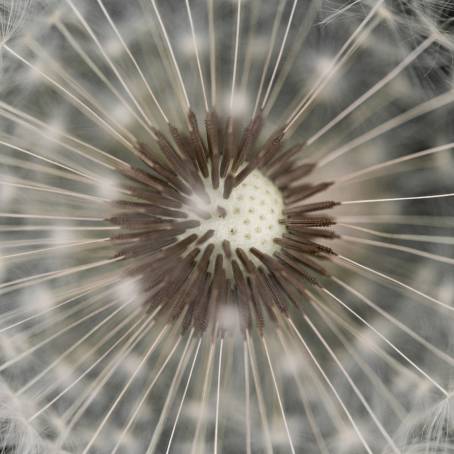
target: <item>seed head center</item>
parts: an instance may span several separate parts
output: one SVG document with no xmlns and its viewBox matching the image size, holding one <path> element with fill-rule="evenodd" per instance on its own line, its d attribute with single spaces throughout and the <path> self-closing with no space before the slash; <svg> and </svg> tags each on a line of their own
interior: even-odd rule
<svg viewBox="0 0 454 454">
<path fill-rule="evenodd" d="M 228 241 L 233 250 L 240 248 L 246 251 L 254 247 L 268 254 L 272 254 L 276 248 L 273 238 L 280 238 L 285 231 L 285 226 L 278 221 L 283 217 L 284 202 L 280 190 L 267 178 L 260 171 L 255 170 L 237 187 L 233 191 L 227 200 L 223 196 L 222 185 L 216 190 L 207 182 L 207 191 L 211 201 L 208 210 L 212 215 L 210 219 L 202 220 L 201 225 L 194 230 L 201 236 L 210 229 L 214 231 L 212 242 L 220 246 L 224 241 Z"/>
<path fill-rule="evenodd" d="M 121 166 L 122 175 L 135 183 L 127 186 L 133 200 L 119 200 L 114 205 L 120 212 L 108 219 L 123 230 L 111 239 L 122 246 L 117 256 L 130 262 L 126 272 L 143 276 L 147 311 L 162 310 L 161 315 L 171 321 L 181 320 L 183 332 L 191 327 L 200 332 L 222 333 L 235 331 L 236 327 L 226 323 L 225 310 L 238 311 L 239 328 L 244 332 L 255 325 L 262 334 L 267 319 L 276 320 L 276 311 L 288 314 L 289 304 L 300 305 L 300 296 L 305 296 L 307 286 L 320 286 L 317 275 L 328 276 L 320 261 L 336 254 L 332 249 L 319 243 L 318 239 L 337 238 L 336 233 L 327 227 L 335 224 L 333 218 L 321 212 L 338 205 L 335 201 L 307 201 L 312 197 L 330 187 L 332 182 L 312 183 L 304 180 L 315 168 L 316 164 L 300 161 L 296 155 L 304 145 L 298 144 L 287 148 L 282 127 L 264 140 L 258 140 L 263 120 L 262 113 L 257 114 L 244 129 L 241 139 L 235 133 L 235 123 L 230 117 L 224 129 L 215 112 L 209 113 L 205 121 L 207 141 L 202 138 L 194 112 L 188 112 L 189 130 L 180 130 L 170 124 L 169 131 L 175 145 L 158 129 L 153 130 L 164 161 L 157 160 L 155 151 L 145 144 L 138 143 L 136 153 L 150 169 Z"/>
</svg>

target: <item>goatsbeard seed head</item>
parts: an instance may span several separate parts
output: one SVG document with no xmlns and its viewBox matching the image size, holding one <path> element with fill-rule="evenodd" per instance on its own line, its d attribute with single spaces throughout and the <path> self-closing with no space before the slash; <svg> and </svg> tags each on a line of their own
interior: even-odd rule
<svg viewBox="0 0 454 454">
<path fill-rule="evenodd" d="M 257 114 L 245 128 L 230 118 L 223 123 L 214 112 L 207 114 L 205 133 L 200 132 L 195 114 L 189 111 L 187 131 L 169 125 L 172 142 L 163 131 L 155 130 L 156 147 L 142 144 L 137 146 L 137 154 L 146 166 L 144 170 L 131 167 L 119 170 L 135 183 L 129 188 L 136 201 L 117 201 L 120 212 L 109 220 L 122 227 L 122 233 L 115 238 L 121 245 L 119 256 L 130 261 L 128 272 L 142 277 L 145 294 L 144 306 L 149 310 L 156 310 L 174 322 L 181 321 L 184 329 L 191 327 L 203 332 L 211 325 L 213 332 L 230 330 L 232 322 L 223 330 L 223 314 L 237 312 L 242 331 L 255 326 L 262 331 L 266 320 L 276 320 L 276 311 L 286 313 L 290 304 L 297 304 L 295 294 L 304 294 L 307 286 L 319 285 L 318 277 L 328 274 L 321 263 L 335 252 L 318 240 L 336 238 L 336 233 L 326 228 L 336 223 L 334 219 L 321 212 L 337 205 L 332 201 L 308 203 L 308 199 L 328 188 L 331 182 L 308 183 L 306 177 L 315 169 L 315 164 L 298 160 L 297 155 L 304 145 L 300 144 L 289 147 L 284 141 L 284 129 L 278 129 L 265 140 L 259 140 L 263 122 L 262 113 Z"/>
</svg>

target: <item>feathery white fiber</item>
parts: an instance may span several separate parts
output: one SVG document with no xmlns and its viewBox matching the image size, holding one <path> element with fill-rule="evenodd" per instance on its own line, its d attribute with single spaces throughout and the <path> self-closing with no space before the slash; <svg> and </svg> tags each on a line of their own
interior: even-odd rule
<svg viewBox="0 0 454 454">
<path fill-rule="evenodd" d="M 454 206 L 452 21 L 454 8 L 449 0 L 416 0 L 165 0 L 0 0 L 0 353 L 0 452 L 23 454 L 234 454 L 363 454 L 445 454 L 454 452 L 453 424 Z"/>
</svg>

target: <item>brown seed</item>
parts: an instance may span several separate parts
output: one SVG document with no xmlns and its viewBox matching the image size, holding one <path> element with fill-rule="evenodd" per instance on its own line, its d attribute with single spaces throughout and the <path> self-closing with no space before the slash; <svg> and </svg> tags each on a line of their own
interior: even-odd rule
<svg viewBox="0 0 454 454">
<path fill-rule="evenodd" d="M 230 328 L 221 315 L 224 309 L 234 308 L 239 316 L 239 327 L 244 335 L 252 329 L 263 335 L 267 323 L 278 322 L 280 315 L 289 316 L 289 305 L 304 311 L 308 287 L 321 285 L 311 272 L 328 277 L 323 261 L 329 260 L 334 251 L 330 247 L 316 243 L 316 238 L 337 239 L 336 231 L 326 228 L 335 225 L 335 219 L 323 213 L 309 214 L 330 209 L 339 204 L 333 201 L 304 203 L 306 199 L 328 188 L 332 182 L 308 183 L 305 179 L 317 165 L 297 160 L 304 143 L 286 147 L 284 127 L 277 128 L 261 145 L 259 138 L 265 119 L 262 110 L 250 119 L 245 128 L 232 116 L 221 122 L 214 110 L 206 115 L 205 132 L 201 132 L 194 111 L 188 111 L 186 126 L 178 128 L 169 123 L 167 133 L 154 129 L 157 152 L 147 144 L 136 142 L 133 152 L 144 168 L 116 163 L 116 168 L 130 183 L 125 184 L 126 197 L 113 203 L 109 222 L 119 227 L 111 237 L 112 244 L 118 245 L 117 257 L 121 258 L 125 273 L 140 278 L 142 282 L 144 307 L 149 313 L 160 306 L 160 316 L 186 331 L 193 328 L 199 336 L 208 331 L 212 336 L 225 337 Z M 213 206 L 209 194 L 223 184 L 223 198 L 228 199 L 232 193 L 253 171 L 263 172 L 282 192 L 284 203 L 284 217 L 279 221 L 285 228 L 285 233 L 274 241 L 276 250 L 272 256 L 255 248 L 248 250 L 236 247 L 233 254 L 231 241 L 224 239 L 217 244 L 218 233 L 212 227 L 193 234 L 205 221 L 216 220 L 220 222 L 230 215 L 222 205 Z"/>
</svg>

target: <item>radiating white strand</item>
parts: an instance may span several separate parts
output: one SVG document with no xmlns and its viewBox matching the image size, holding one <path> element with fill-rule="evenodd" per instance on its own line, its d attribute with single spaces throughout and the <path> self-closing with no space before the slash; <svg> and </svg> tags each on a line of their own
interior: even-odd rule
<svg viewBox="0 0 454 454">
<path fill-rule="evenodd" d="M 246 340 L 244 345 L 247 346 L 251 369 L 254 382 L 257 400 L 264 436 L 265 437 L 264 444 L 267 454 L 273 454 L 273 450 L 268 420 L 262 389 L 260 382 L 260 377 L 255 357 L 253 342 L 248 331 L 246 331 Z"/>
<path fill-rule="evenodd" d="M 8 240 L 0 241 L 0 249 L 4 250 L 7 249 L 12 248 L 16 249 L 17 248 L 41 246 L 69 245 L 77 243 L 74 239 L 60 238 L 37 238 L 39 239 L 21 240 Z M 87 238 L 86 241 L 96 240 L 98 238 Z"/>
<path fill-rule="evenodd" d="M 22 189 L 26 189 L 35 191 L 48 192 L 64 196 L 72 197 L 81 199 L 85 200 L 89 200 L 93 202 L 100 202 L 104 203 L 107 202 L 111 202 L 107 199 L 103 198 L 80 193 L 79 192 L 71 191 L 45 185 L 40 185 L 36 182 L 34 185 L 26 184 L 15 183 L 7 181 L 0 181 L 0 185 L 14 187 Z M 21 179 L 16 178 L 17 181 Z"/>
<path fill-rule="evenodd" d="M 346 6 L 340 8 L 336 8 L 336 10 L 322 21 L 321 24 L 326 24 L 330 23 L 336 18 L 345 14 L 347 10 L 351 8 L 357 4 L 363 2 L 363 0 L 354 0 L 346 4 Z"/>
<path fill-rule="evenodd" d="M 387 385 L 373 368 L 367 364 L 355 350 L 347 338 L 335 324 L 338 323 L 358 341 L 361 341 L 361 333 L 353 329 L 351 322 L 347 317 L 343 318 L 329 306 L 320 301 L 313 298 L 314 306 L 318 313 L 333 331 L 340 340 L 349 353 L 369 379 L 373 385 L 380 389 L 387 400 L 389 405 L 400 420 L 403 421 L 407 415 L 407 411 L 401 403 L 396 398 Z M 385 363 L 388 359 L 384 351 L 379 352 L 380 346 L 367 344 L 367 350 L 369 348 L 384 359 Z M 407 367 L 404 371 L 410 371 Z M 417 375 L 412 370 L 411 373 Z"/>
<path fill-rule="evenodd" d="M 316 358 L 304 339 L 301 334 L 296 327 L 291 319 L 288 319 L 288 322 L 294 331 L 300 341 L 308 353 L 314 363 L 316 367 L 331 390 L 345 413 L 357 435 L 368 454 L 373 454 L 372 451 L 358 427 L 351 414 L 339 395 L 335 387 L 328 377 Z"/>
<path fill-rule="evenodd" d="M 434 147 L 414 153 L 411 153 L 394 159 L 388 160 L 384 162 L 373 165 L 364 169 L 336 178 L 335 185 L 340 185 L 349 182 L 355 178 L 374 171 L 399 164 L 405 162 L 435 154 L 445 151 L 452 151 L 454 148 L 454 141 L 449 143 Z"/>
<path fill-rule="evenodd" d="M 73 362 L 71 364 L 73 369 L 66 374 L 64 378 L 59 377 L 59 378 L 47 384 L 42 391 L 40 388 L 38 399 L 41 400 L 46 396 L 48 397 L 59 389 L 60 385 L 65 380 L 72 379 L 73 371 L 75 371 L 89 358 L 102 347 L 106 345 L 110 345 L 113 338 L 127 325 L 135 318 L 138 319 L 127 331 L 121 338 L 123 340 L 132 332 L 145 317 L 141 308 L 136 308 L 118 324 L 117 322 L 112 329 L 108 329 L 108 334 L 101 336 L 99 340 L 87 351 Z M 92 364 L 66 387 L 64 392 L 61 395 L 65 394 L 84 377 L 109 355 L 116 347 L 119 343 L 118 339 L 113 346 L 112 344 L 108 350 L 101 355 L 96 357 L 96 361 Z"/>
<path fill-rule="evenodd" d="M 214 20 L 214 0 L 208 0 L 208 12 L 209 32 L 209 36 L 210 52 L 209 50 L 210 58 L 210 74 L 211 96 L 211 104 L 214 108 L 216 105 L 216 36 Z"/>
<path fill-rule="evenodd" d="M 29 12 L 28 9 L 32 3 L 31 0 L 24 0 L 20 1 L 12 0 L 8 1 L 2 0 L 0 6 L 0 10 L 2 14 L 0 22 L 0 49 L 2 44 L 9 40 L 13 34 L 21 25 Z M 1 54 L 0 56 L 0 63 L 1 61 Z"/>
<path fill-rule="evenodd" d="M 40 254 L 46 252 L 77 247 L 81 247 L 93 245 L 99 246 L 100 244 L 110 240 L 110 236 L 106 238 L 96 239 L 80 242 L 76 242 L 44 248 L 12 254 L 0 256 L 0 260 L 8 260 L 25 257 L 26 256 L 32 256 L 36 254 Z"/>
<path fill-rule="evenodd" d="M 298 0 L 294 0 L 291 11 L 286 28 L 282 42 L 278 55 L 267 89 L 262 103 L 260 108 L 263 110 L 268 100 L 269 95 L 272 88 L 277 71 L 280 64 L 285 46 L 291 26 L 296 7 Z"/>
<path fill-rule="evenodd" d="M 435 304 L 440 306 L 449 311 L 454 311 L 454 307 L 440 301 L 424 293 L 417 290 L 412 287 L 401 282 L 389 276 L 379 272 L 359 263 L 352 260 L 344 256 L 339 255 L 338 258 L 347 262 L 353 265 L 369 272 L 384 279 L 393 283 L 414 293 Z"/>
<path fill-rule="evenodd" d="M 17 123 L 32 129 L 47 139 L 50 140 L 87 159 L 111 170 L 115 170 L 115 167 L 105 162 L 94 157 L 93 155 L 99 155 L 108 160 L 120 165 L 127 165 L 127 163 L 109 153 L 70 134 L 60 129 L 51 127 L 48 123 L 42 121 L 0 100 L 0 115 L 1 115 Z M 57 138 L 62 137 L 82 148 L 72 146 Z M 90 150 L 90 153 L 84 152 L 83 148 Z M 49 131 L 52 133 L 45 133 Z"/>
<path fill-rule="evenodd" d="M 31 156 L 36 159 L 43 161 L 49 164 L 53 165 L 80 176 L 92 183 L 94 182 L 99 185 L 99 181 L 96 181 L 96 177 L 87 174 L 76 169 L 66 165 L 50 159 L 44 157 L 22 147 L 20 147 L 9 142 L 3 141 L 5 140 L 0 140 L 0 145 L 2 145 L 12 149 L 18 152 Z"/>
<path fill-rule="evenodd" d="M 54 23 L 56 27 L 73 49 L 85 63 L 95 74 L 109 90 L 120 102 L 123 107 L 147 130 L 148 126 L 143 119 L 131 106 L 118 91 L 112 83 L 90 57 L 80 44 L 73 37 L 68 29 L 60 20 L 56 19 Z"/>
<path fill-rule="evenodd" d="M 63 445 L 66 439 L 75 425 L 101 389 L 114 373 L 118 367 L 144 337 L 153 326 L 155 322 L 153 319 L 155 313 L 145 319 L 142 324 L 125 344 L 118 353 L 103 370 L 97 378 L 87 387 L 79 398 L 63 413 L 62 418 L 65 422 L 70 418 L 70 421 L 65 430 L 58 439 L 57 444 L 60 449 Z M 70 417 L 71 412 L 72 416 Z"/>
<path fill-rule="evenodd" d="M 20 395 L 24 393 L 28 390 L 37 382 L 43 377 L 52 369 L 57 365 L 65 358 L 74 351 L 81 345 L 90 337 L 111 320 L 120 312 L 135 301 L 135 297 L 129 299 L 117 309 L 108 316 L 98 323 L 91 329 L 79 339 L 74 343 L 60 355 L 24 386 L 18 390 L 16 394 Z"/>
<path fill-rule="evenodd" d="M 432 260 L 450 265 L 454 265 L 454 259 L 444 256 L 423 251 L 417 249 L 394 244 L 378 241 L 370 240 L 362 238 L 342 235 L 342 239 L 345 241 L 366 245 L 403 252 Z"/>
<path fill-rule="evenodd" d="M 379 337 L 384 341 L 406 361 L 413 367 L 440 391 L 446 397 L 450 394 L 437 382 L 425 372 L 418 366 L 407 356 L 391 342 L 355 311 L 347 305 L 339 298 L 326 289 L 322 289 L 322 291 L 328 295 L 336 301 L 368 327 L 370 329 Z"/>
<path fill-rule="evenodd" d="M 305 16 L 301 22 L 295 37 L 291 40 L 292 46 L 289 51 L 286 61 L 281 70 L 271 91 L 268 103 L 264 111 L 265 115 L 269 114 L 286 82 L 288 76 L 294 67 L 295 63 L 297 60 L 301 50 L 304 46 L 306 38 L 312 27 L 320 9 L 323 0 L 314 0 L 311 1 L 307 11 L 305 12 Z"/>
<path fill-rule="evenodd" d="M 198 454 L 201 449 L 199 441 L 201 437 L 202 425 L 206 425 L 204 420 L 206 411 L 206 403 L 208 395 L 210 389 L 212 372 L 212 365 L 214 356 L 215 348 L 215 341 L 210 342 L 210 347 L 209 351 L 207 364 L 203 383 L 201 404 L 203 409 L 199 412 L 196 430 L 194 436 L 191 450 L 191 454 Z M 203 435 L 201 444 L 203 444 Z M 152 454 L 151 452 L 147 452 L 147 454 Z"/>
<path fill-rule="evenodd" d="M 430 36 L 411 52 L 392 70 L 388 73 L 368 90 L 364 94 L 360 96 L 351 104 L 341 112 L 332 120 L 307 140 L 307 145 L 309 146 L 315 142 L 365 102 L 373 96 L 395 78 L 417 58 L 435 42 L 435 36 Z"/>
<path fill-rule="evenodd" d="M 111 287 L 82 300 L 78 303 L 70 307 L 65 311 L 59 311 L 52 316 L 54 317 L 46 317 L 41 320 L 23 328 L 21 331 L 29 337 L 46 335 L 51 331 L 61 326 L 65 326 L 68 321 L 72 321 L 75 317 L 79 317 L 80 315 L 85 313 L 86 309 L 90 309 L 100 304 L 105 304 L 101 301 L 106 297 L 112 304 L 112 306 L 119 302 L 119 298 L 115 295 L 109 298 L 108 295 L 114 291 L 115 287 Z"/>
<path fill-rule="evenodd" d="M 446 352 L 439 349 L 407 326 L 391 315 L 379 306 L 357 290 L 347 284 L 347 283 L 336 277 L 332 277 L 332 280 L 347 290 L 354 295 L 368 306 L 372 308 L 387 320 L 400 329 L 417 342 L 429 350 L 435 355 L 450 365 L 454 367 L 454 358 Z"/>
<path fill-rule="evenodd" d="M 52 142 L 77 155 L 90 162 L 90 170 L 93 171 L 92 163 L 95 163 L 111 171 L 116 171 L 117 166 L 111 165 L 95 157 L 94 154 L 101 154 L 106 158 L 106 153 L 93 146 L 81 141 L 77 141 L 77 146 L 82 145 L 89 149 L 87 150 L 71 145 L 58 138 L 55 134 L 60 135 L 60 131 L 46 127 L 46 126 L 36 121 L 36 122 L 32 119 L 25 119 L 20 118 L 15 114 L 11 113 L 2 107 L 0 107 L 0 114 L 1 116 L 29 129 L 45 138 L 47 141 Z M 111 160 L 123 166 L 127 166 L 127 164 L 111 155 L 108 155 Z M 67 139 L 75 142 L 78 140 L 68 135 Z M 17 140 L 17 137 L 11 136 L 9 138 Z M 54 134 L 47 132 L 52 130 Z M 50 174 L 50 169 L 46 171 Z M 69 174 L 65 177 L 69 178 Z M 53 173 L 56 174 L 56 169 Z"/>
<path fill-rule="evenodd" d="M 292 374 L 297 385 L 305 413 L 308 419 L 308 421 L 321 454 L 330 454 L 327 448 L 322 434 L 320 430 L 319 426 L 315 420 L 314 415 L 309 402 L 305 393 L 305 388 L 293 367 L 292 368 Z M 289 360 L 293 360 L 288 346 L 285 340 L 281 329 L 277 329 L 277 335 L 282 345 L 286 355 Z"/>
<path fill-rule="evenodd" d="M 284 130 L 285 134 L 293 127 L 295 131 L 298 128 L 293 126 L 298 122 L 301 122 L 304 118 L 303 114 L 307 112 L 315 99 L 329 82 L 330 82 L 332 77 L 341 69 L 362 45 L 371 31 L 377 26 L 380 21 L 376 19 L 365 29 L 352 45 L 342 56 L 336 64 L 336 59 L 331 63 L 329 67 L 319 78 L 315 85 L 315 89 L 311 90 L 305 97 L 306 100 L 304 105 L 300 102 L 301 108 L 297 115 L 290 121 L 288 123 Z"/>
<path fill-rule="evenodd" d="M 117 280 L 117 276 L 115 279 L 97 279 L 94 285 L 88 286 L 80 286 L 75 293 L 71 297 L 65 298 L 61 303 L 53 305 L 49 308 L 36 314 L 32 315 L 20 320 L 0 329 L 0 334 L 30 321 L 43 316 L 51 312 L 59 309 L 71 303 L 80 298 L 98 290 L 111 284 Z M 24 309 L 20 309 L 13 311 L 12 317 L 22 312 L 26 312 L 31 309 L 27 307 Z M 4 317 L 2 314 L 2 322 L 4 322 Z"/>
<path fill-rule="evenodd" d="M 30 276 L 6 282 L 0 284 L 0 295 L 1 295 L 36 284 L 64 276 L 66 276 L 90 269 L 101 267 L 121 260 L 124 257 L 117 257 L 117 258 L 99 261 L 85 265 L 67 268 L 62 271 L 53 271 Z"/>
<path fill-rule="evenodd" d="M 376 236 L 395 240 L 399 240 L 417 242 L 423 242 L 439 244 L 443 244 L 454 245 L 454 237 L 450 236 L 427 235 L 411 234 L 401 234 L 389 233 L 366 228 L 361 227 L 354 225 L 341 222 L 337 222 L 336 225 L 340 227 L 343 227 L 357 231 L 367 233 Z"/>
<path fill-rule="evenodd" d="M 442 228 L 454 228 L 454 217 L 450 216 L 405 215 L 397 214 L 387 214 L 375 215 L 369 214 L 365 216 L 339 216 L 335 218 L 340 222 L 345 223 L 345 222 L 359 224 L 357 223 L 370 224 L 393 224 L 416 226 L 420 226 Z"/>
<path fill-rule="evenodd" d="M 235 35 L 234 61 L 233 68 L 231 88 L 230 105 L 230 112 L 232 112 L 235 93 L 237 72 L 238 61 L 239 41 L 240 35 L 241 13 L 241 8 L 242 0 L 237 0 L 236 28 Z"/>
<path fill-rule="evenodd" d="M 260 4 L 256 2 L 252 2 L 250 6 L 249 23 L 248 22 L 247 37 L 245 37 L 245 45 L 243 61 L 243 71 L 242 69 L 239 85 L 241 94 L 247 92 L 247 87 L 254 59 L 253 54 L 255 50 L 255 44 L 257 36 L 256 29 L 258 21 L 259 12 Z"/>
<path fill-rule="evenodd" d="M 251 419 L 250 396 L 250 388 L 249 365 L 249 358 L 248 358 L 246 341 L 243 341 L 243 355 L 245 379 L 245 408 L 246 430 L 246 454 L 251 454 L 252 450 L 251 441 Z"/>
<path fill-rule="evenodd" d="M 393 198 L 371 199 L 360 200 L 342 201 L 339 203 L 342 205 L 348 205 L 359 204 L 370 203 L 393 202 L 398 201 L 421 200 L 432 199 L 445 198 L 454 197 L 454 193 L 443 193 L 445 194 L 428 195 L 424 196 L 404 197 Z"/>
<path fill-rule="evenodd" d="M 277 3 L 277 10 L 273 22 L 273 26 L 271 31 L 269 44 L 268 47 L 268 52 L 262 69 L 258 92 L 257 93 L 256 100 L 252 116 L 254 117 L 257 111 L 260 101 L 265 80 L 266 75 L 268 72 L 269 66 L 271 59 L 276 39 L 277 34 L 282 17 L 286 2 L 282 1 Z"/>
<path fill-rule="evenodd" d="M 358 48 L 358 42 L 355 43 L 367 25 L 375 15 L 384 2 L 384 0 L 378 0 L 367 15 L 344 44 L 334 58 L 332 66 L 329 72 L 323 75 L 320 79 L 290 115 L 287 121 L 286 131 L 291 128 L 320 90 L 322 90 L 325 85 L 345 61 L 346 59 L 352 52 L 348 52 L 348 48 L 353 44 L 352 49 Z M 370 30 L 366 30 L 365 35 L 377 24 L 372 23 Z M 342 56 L 347 52 L 347 56 Z"/>
<path fill-rule="evenodd" d="M 145 454 L 154 454 L 159 443 L 162 432 L 165 427 L 171 406 L 174 402 L 175 392 L 179 387 L 189 359 L 192 354 L 194 345 L 194 339 L 192 335 L 192 341 L 188 350 L 183 360 L 179 362 L 178 369 L 173 375 L 172 381 L 167 391 L 167 395 L 163 406 L 160 411 L 159 419 L 157 423 L 154 427 L 153 434 Z"/>
<path fill-rule="evenodd" d="M 198 47 L 196 36 L 195 29 L 190 6 L 189 0 L 185 0 L 188 16 L 190 24 L 192 39 L 195 52 L 196 62 L 198 70 L 201 86 L 205 107 L 206 112 L 210 111 L 209 110 L 209 106 L 208 102 L 203 74 L 202 66 L 201 65 Z"/>
<path fill-rule="evenodd" d="M 47 52 L 34 40 L 29 39 L 28 46 L 43 62 L 47 59 L 46 66 L 52 66 L 54 73 L 54 77 L 56 76 L 68 86 L 73 89 L 75 94 L 82 100 L 93 106 L 93 109 L 99 112 L 104 118 L 108 119 L 113 126 L 132 142 L 134 142 L 134 136 L 125 127 L 109 114 L 109 113 L 100 103 L 100 98 L 95 96 L 94 96 L 66 71 L 62 65 Z M 152 132 L 147 125 L 142 120 L 138 120 L 150 134 Z"/>
<path fill-rule="evenodd" d="M 28 419 L 31 423 L 37 417 L 45 411 L 57 401 L 79 382 L 105 358 L 134 330 L 143 319 L 143 317 L 138 320 L 116 341 L 101 355 L 97 356 L 95 361 L 89 367 L 52 399 L 43 406 Z M 101 346 L 126 325 L 133 318 L 137 315 L 140 309 L 137 310 L 128 315 L 120 324 L 116 326 L 112 332 L 110 332 L 107 338 L 102 338 L 100 342 L 93 348 L 82 358 L 81 362 L 91 355 Z M 18 393 L 19 394 L 23 393 L 21 389 Z"/>
<path fill-rule="evenodd" d="M 413 108 L 402 113 L 361 135 L 337 149 L 330 152 L 318 162 L 318 167 L 322 167 L 347 153 L 353 149 L 371 140 L 376 138 L 385 133 L 423 115 L 434 111 L 453 102 L 454 100 L 454 90 L 449 91 L 422 103 Z"/>
<path fill-rule="evenodd" d="M 125 51 L 130 59 L 139 75 L 145 86 L 148 92 L 159 111 L 164 120 L 168 123 L 168 119 L 163 110 L 157 99 L 136 59 L 133 55 L 130 49 L 124 40 L 117 27 L 106 9 L 102 0 L 97 0 L 98 3 L 101 9 Z"/>
<path fill-rule="evenodd" d="M 164 325 L 156 338 L 141 360 L 137 367 L 131 375 L 129 379 L 109 409 L 93 434 L 90 440 L 81 454 L 87 454 L 101 431 L 116 408 L 121 400 L 128 390 L 134 380 L 150 356 L 154 351 L 161 340 L 163 335 L 168 331 L 170 325 Z M 178 344 L 181 340 L 181 337 L 179 337 L 176 343 Z"/>
<path fill-rule="evenodd" d="M 102 181 L 102 176 L 100 175 L 93 179 L 88 179 L 78 175 L 75 173 L 60 169 L 55 166 L 49 166 L 42 163 L 36 163 L 35 160 L 28 160 L 16 153 L 13 155 L 9 153 L 6 155 L 2 155 L 2 163 L 5 169 L 8 169 L 8 173 L 3 175 L 8 179 L 11 179 L 17 181 L 23 181 L 30 182 L 30 179 L 25 180 L 21 179 L 14 175 L 20 175 L 23 170 L 28 171 L 28 175 L 38 176 L 46 178 L 40 178 L 40 181 L 46 180 L 49 181 L 54 178 L 65 180 L 62 184 L 66 186 L 75 182 L 80 183 L 87 187 L 87 190 L 91 190 L 97 192 L 101 189 Z M 114 186 L 106 180 L 106 184 L 110 184 L 112 189 L 117 192 L 129 195 L 129 193 L 123 189 Z"/>
<path fill-rule="evenodd" d="M 318 397 L 314 404 L 318 409 L 318 404 L 322 404 L 328 414 L 329 421 L 333 426 L 336 433 L 344 433 L 346 429 L 350 430 L 349 421 L 346 421 L 342 407 L 339 407 L 337 400 L 324 380 L 320 378 L 315 367 L 308 360 L 307 354 L 305 354 L 303 359 L 306 366 L 304 370 L 306 381 L 302 385 L 306 390 L 306 386 Z M 292 343 L 292 350 L 297 353 L 300 352 L 299 340 L 294 336 L 292 332 L 285 327 L 282 333 L 287 335 L 288 341 Z"/>
<path fill-rule="evenodd" d="M 188 377 L 182 397 L 180 403 L 175 420 L 173 425 L 172 430 L 169 441 L 167 446 L 166 453 L 167 454 L 169 453 L 175 432 L 183 406 L 189 387 L 192 376 L 198 355 L 202 341 L 202 337 L 200 337 L 199 341 L 198 341 L 193 361 L 192 362 Z M 193 328 L 191 334 L 191 336 L 193 332 Z"/>
<path fill-rule="evenodd" d="M 92 217 L 63 216 L 53 215 L 34 214 L 22 213 L 12 213 L 0 212 L 0 217 L 15 218 L 24 219 L 22 218 L 45 219 L 61 220 L 78 221 L 90 221 L 97 222 L 104 221 L 104 218 Z"/>
<path fill-rule="evenodd" d="M 0 226 L 0 231 L 24 232 L 43 231 L 57 232 L 58 231 L 81 231 L 85 232 L 96 231 L 111 231 L 118 230 L 122 227 L 116 226 L 95 227 L 93 226 L 88 227 L 80 226 L 75 226 L 49 225 L 18 225 L 4 224 Z"/>
<path fill-rule="evenodd" d="M 188 96 L 179 66 L 176 59 L 172 46 L 165 27 L 158 9 L 156 4 L 156 0 L 150 0 L 158 20 L 161 30 L 163 36 L 169 51 L 171 59 L 175 68 L 177 75 L 183 94 L 186 104 L 187 108 L 190 109 L 190 102 Z"/>
<path fill-rule="evenodd" d="M 214 454 L 218 454 L 218 442 L 219 422 L 220 400 L 221 379 L 222 365 L 222 358 L 223 350 L 224 338 L 221 338 L 220 343 L 219 349 L 218 364 L 217 378 L 216 399 L 215 422 L 214 450 Z"/>
<path fill-rule="evenodd" d="M 150 119 L 141 106 L 136 97 L 135 97 L 127 83 L 110 57 L 93 31 L 93 30 L 77 8 L 75 6 L 72 0 L 65 0 L 68 5 L 70 6 L 74 13 L 101 53 L 103 57 L 110 67 L 128 95 L 131 100 L 146 122 L 151 126 L 152 124 Z"/>
<path fill-rule="evenodd" d="M 316 327 L 310 318 L 304 314 L 304 318 L 325 348 L 340 370 L 352 388 L 355 394 L 366 409 L 368 413 L 394 453 L 399 454 L 401 452 L 397 447 L 394 442 L 373 411 L 369 404 L 352 379 L 350 375 L 339 360 L 337 356 Z"/>
<path fill-rule="evenodd" d="M 38 73 L 42 77 L 52 86 L 53 86 L 75 103 L 75 105 L 79 106 L 81 111 L 87 113 L 95 118 L 99 123 L 102 126 L 114 137 L 128 149 L 133 150 L 134 149 L 133 144 L 117 131 L 108 123 L 103 119 L 92 109 L 88 106 L 76 96 L 70 92 L 54 79 L 38 68 L 16 52 L 7 45 L 4 45 L 4 49 L 24 64 Z"/>
<path fill-rule="evenodd" d="M 268 348 L 266 341 L 264 337 L 262 337 L 262 341 L 267 359 L 271 374 L 275 390 L 284 424 L 289 444 L 290 450 L 292 454 L 296 454 L 296 453 L 291 436 L 287 421 L 283 404 L 279 391 L 274 370 L 272 364 Z"/>
<path fill-rule="evenodd" d="M 167 356 L 164 362 L 155 376 L 144 392 L 143 396 L 137 404 L 135 409 L 132 413 L 126 425 L 122 431 L 120 435 L 116 444 L 110 454 L 115 454 L 123 441 L 127 433 L 137 417 L 143 405 L 147 399 L 154 387 L 158 379 L 170 360 L 173 356 L 178 345 L 178 343 L 173 346 L 173 348 Z M 181 368 L 185 360 L 186 355 L 192 338 L 192 331 L 188 337 L 188 338 L 183 351 L 180 357 L 175 375 L 178 375 Z"/>
<path fill-rule="evenodd" d="M 99 308 L 76 321 L 65 327 L 57 331 L 57 332 L 43 340 L 27 350 L 17 355 L 13 358 L 3 363 L 0 367 L 0 372 L 10 367 L 20 361 L 27 356 L 31 354 L 37 350 L 41 348 L 61 335 L 74 328 L 89 319 L 117 304 L 118 302 L 114 301 Z"/>
</svg>

